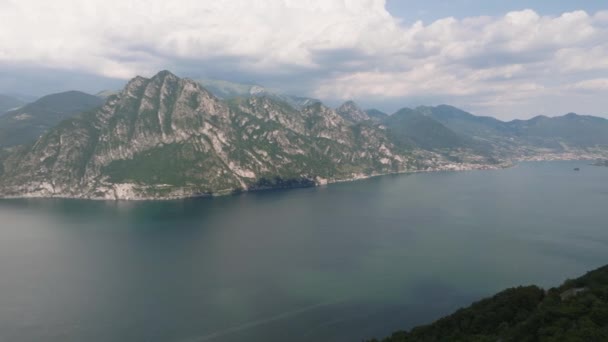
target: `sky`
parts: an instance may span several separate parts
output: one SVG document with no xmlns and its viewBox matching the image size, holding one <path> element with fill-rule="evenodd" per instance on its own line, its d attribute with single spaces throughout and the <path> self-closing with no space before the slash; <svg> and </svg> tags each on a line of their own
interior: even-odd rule
<svg viewBox="0 0 608 342">
<path fill-rule="evenodd" d="M 75 89 L 93 93 L 106 89 L 119 89 L 135 75 L 150 76 L 167 68 L 182 77 L 223 79 L 235 82 L 254 83 L 293 94 L 318 98 L 333 106 L 347 100 L 354 100 L 364 108 L 374 107 L 389 113 L 406 106 L 450 104 L 480 115 L 490 115 L 505 120 L 543 115 L 555 116 L 571 112 L 608 117 L 608 5 L 607 1 L 538 1 L 424 0 L 259 0 L 170 1 L 162 0 L 0 0 L 0 93 L 36 95 Z"/>
</svg>

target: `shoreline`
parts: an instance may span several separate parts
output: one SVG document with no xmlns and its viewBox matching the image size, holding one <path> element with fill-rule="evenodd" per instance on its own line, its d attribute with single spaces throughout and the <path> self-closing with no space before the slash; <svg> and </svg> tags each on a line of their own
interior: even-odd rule
<svg viewBox="0 0 608 342">
<path fill-rule="evenodd" d="M 584 157 L 568 155 L 557 156 L 557 155 L 542 157 L 527 157 L 515 158 L 510 161 L 499 164 L 448 164 L 432 168 L 416 170 L 410 170 L 381 173 L 376 173 L 367 175 L 363 174 L 357 174 L 349 178 L 331 179 L 316 178 L 311 180 L 315 184 L 310 186 L 275 187 L 255 188 L 240 191 L 228 190 L 211 194 L 200 194 L 168 196 L 160 197 L 117 197 L 112 198 L 104 197 L 95 197 L 71 195 L 50 195 L 26 194 L 14 196 L 0 196 L 0 199 L 8 200 L 27 199 L 67 199 L 80 200 L 103 201 L 132 201 L 136 202 L 143 201 L 173 201 L 202 198 L 209 198 L 229 196 L 251 192 L 258 192 L 278 190 L 288 190 L 292 189 L 320 187 L 334 184 L 358 181 L 378 177 L 391 175 L 412 174 L 439 172 L 453 172 L 493 170 L 498 170 L 505 169 L 517 166 L 521 162 L 564 161 L 576 161 L 574 160 L 586 161 L 596 159 L 591 157 Z"/>
</svg>

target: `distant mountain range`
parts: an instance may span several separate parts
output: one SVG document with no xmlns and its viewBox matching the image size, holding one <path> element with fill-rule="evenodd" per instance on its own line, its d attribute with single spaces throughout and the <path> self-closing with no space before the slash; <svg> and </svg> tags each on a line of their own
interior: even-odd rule
<svg viewBox="0 0 608 342">
<path fill-rule="evenodd" d="M 76 91 L 71 91 L 45 96 L 31 103 L 23 105 L 19 108 L 8 112 L 0 117 L 0 147 L 5 147 L 28 143 L 36 139 L 42 134 L 62 121 L 69 118 L 102 105 L 104 101 L 99 97 Z"/>
<path fill-rule="evenodd" d="M 293 107 L 300 109 L 306 106 L 320 101 L 316 99 L 285 94 L 269 90 L 260 85 L 254 84 L 250 84 L 238 83 L 221 80 L 203 79 L 196 81 L 199 83 L 207 90 L 220 99 L 228 100 L 241 97 L 266 97 L 287 103 Z"/>
<path fill-rule="evenodd" d="M 366 110 L 366 112 L 369 117 L 373 119 L 382 120 L 389 116 L 388 115 L 388 114 L 379 110 L 375 109 L 370 109 Z"/>
<path fill-rule="evenodd" d="M 97 96 L 74 92 L 51 95 L 10 113 L 0 119 L 0 143 L 5 146 L 22 145 L 5 149 L 0 153 L 0 197 L 61 197 L 127 199 L 171 198 L 220 194 L 269 188 L 307 186 L 389 173 L 428 170 L 491 168 L 503 167 L 515 159 L 573 157 L 599 158 L 608 152 L 608 120 L 573 114 L 555 118 L 538 117 L 531 120 L 504 122 L 488 117 L 479 117 L 450 106 L 404 108 L 389 116 L 377 110 L 364 111 L 350 100 L 334 110 L 316 100 L 271 93 L 262 88 L 215 81 L 204 86 L 200 82 L 179 78 L 166 70 L 149 79 L 140 77 L 131 80 L 123 90 L 115 94 L 105 93 L 105 102 Z"/>
<path fill-rule="evenodd" d="M 418 107 L 417 111 L 436 120 L 459 134 L 466 135 L 480 141 L 494 145 L 495 150 L 505 149 L 508 155 L 514 147 L 524 148 L 528 146 L 536 148 L 545 148 L 557 151 L 566 151 L 574 149 L 600 147 L 608 146 L 608 120 L 603 118 L 581 115 L 570 113 L 563 116 L 550 118 L 545 116 L 538 116 L 528 120 L 516 120 L 505 122 L 489 117 L 479 117 L 450 106 L 443 105 L 435 107 Z"/>
</svg>

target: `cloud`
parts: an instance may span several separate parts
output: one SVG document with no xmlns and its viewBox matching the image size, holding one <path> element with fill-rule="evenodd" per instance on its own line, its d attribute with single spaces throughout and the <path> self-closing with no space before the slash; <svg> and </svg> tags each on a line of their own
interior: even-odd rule
<svg viewBox="0 0 608 342">
<path fill-rule="evenodd" d="M 574 89 L 594 92 L 599 92 L 608 91 L 608 78 L 602 78 L 600 79 L 594 79 L 577 82 L 570 87 Z"/>
<path fill-rule="evenodd" d="M 583 11 L 577 11 L 554 17 L 542 17 L 530 9 L 511 13 L 499 18 L 479 17 L 460 20 L 448 17 L 425 26 L 420 22 L 402 28 L 405 38 L 399 53 L 385 56 L 381 62 L 392 67 L 385 70 L 371 68 L 350 73 L 343 73 L 321 81 L 315 92 L 318 97 L 358 98 L 367 96 L 384 97 L 387 101 L 393 98 L 423 97 L 432 94 L 438 99 L 449 99 L 473 110 L 505 117 L 513 117 L 525 111 L 527 116 L 537 113 L 557 115 L 563 107 L 563 101 L 552 101 L 553 97 L 569 98 L 575 103 L 578 96 L 567 92 L 574 88 L 580 89 L 583 84 L 586 90 L 603 90 L 604 82 L 579 80 L 600 75 L 608 76 L 608 13 L 602 12 L 591 15 Z M 599 100 L 593 110 L 600 114 L 603 109 Z M 547 101 L 546 105 L 538 106 L 539 99 Z"/>
<path fill-rule="evenodd" d="M 58 0 L 41 2 L 36 0 L 0 0 L 0 70 L 51 69 L 126 80 L 137 74 L 150 75 L 161 69 L 177 70 L 180 74 L 193 77 L 206 76 L 252 81 L 330 100 L 355 99 L 365 102 L 405 103 L 417 98 L 457 104 L 488 114 L 508 116 L 523 110 L 533 113 L 560 109 L 550 106 L 537 106 L 539 99 L 550 99 L 582 86 L 603 88 L 603 83 L 593 83 L 593 79 L 608 78 L 608 11 L 593 13 L 576 11 L 555 16 L 543 16 L 532 10 L 510 12 L 501 17 L 446 18 L 427 24 L 422 22 L 404 23 L 387 12 L 384 0 L 222 0 L 208 1 L 190 0 L 172 1 L 150 0 Z"/>
<path fill-rule="evenodd" d="M 356 48 L 370 53 L 384 47 L 373 38 L 390 30 L 398 32 L 396 22 L 384 8 L 384 1 L 364 0 L 319 1 L 305 0 L 270 0 L 264 1 L 232 0 L 203 1 L 187 0 L 175 2 L 130 0 L 98 1 L 61 0 L 49 2 L 31 0 L 5 1 L 0 4 L 0 16 L 4 29 L 0 34 L 0 60 L 7 62 L 23 62 L 97 72 L 107 76 L 127 78 L 138 72 L 148 72 L 162 64 L 175 59 L 195 59 L 204 60 L 222 57 L 242 57 L 242 67 L 271 72 L 276 66 L 285 65 L 312 68 L 322 67 L 314 63 L 313 53 L 341 49 Z"/>
</svg>

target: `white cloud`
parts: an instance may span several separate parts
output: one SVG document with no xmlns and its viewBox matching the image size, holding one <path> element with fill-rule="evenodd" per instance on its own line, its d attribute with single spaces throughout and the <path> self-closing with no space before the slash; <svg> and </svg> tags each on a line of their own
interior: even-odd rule
<svg viewBox="0 0 608 342">
<path fill-rule="evenodd" d="M 582 11 L 565 13 L 557 17 L 543 17 L 531 10 L 508 13 L 502 18 L 481 17 L 458 20 L 451 18 L 439 20 L 429 25 L 418 23 L 403 28 L 404 35 L 408 37 L 410 46 L 414 46 L 418 53 L 413 53 L 404 48 L 400 54 L 384 57 L 383 62 L 394 67 L 387 70 L 368 70 L 337 75 L 322 81 L 314 94 L 320 97 L 358 98 L 370 95 L 387 98 L 427 97 L 431 94 L 438 98 L 451 99 L 461 103 L 473 110 L 508 117 L 519 115 L 524 111 L 528 113 L 562 114 L 563 101 L 552 101 L 553 97 L 568 98 L 567 89 L 573 89 L 568 85 L 582 78 L 597 77 L 597 73 L 608 76 L 608 21 L 603 11 L 592 16 Z M 595 81 L 578 81 L 585 85 L 585 90 L 603 90 L 603 83 Z M 597 114 L 603 114 L 603 101 L 598 101 Z M 538 99 L 548 101 L 548 105 L 538 106 Z M 572 101 L 577 101 L 573 94 Z"/>
<path fill-rule="evenodd" d="M 608 70 L 608 44 L 599 44 L 594 46 L 580 47 L 566 47 L 557 51 L 555 55 L 555 64 L 560 67 L 565 71 L 571 72 L 601 70 L 603 71 Z"/>
<path fill-rule="evenodd" d="M 608 91 L 608 78 L 602 78 L 598 79 L 595 79 L 587 80 L 575 83 L 569 88 L 580 90 L 591 91 L 595 91 L 599 92 L 604 91 Z"/>
<path fill-rule="evenodd" d="M 218 57 L 234 57 L 247 59 L 250 68 L 271 68 L 277 65 L 291 65 L 316 68 L 312 57 L 313 51 L 354 48 L 372 52 L 383 47 L 374 37 L 391 32 L 399 32 L 396 22 L 384 8 L 384 1 L 364 0 L 318 1 L 284 0 L 251 1 L 247 0 L 183 1 L 151 1 L 131 0 L 97 1 L 59 0 L 42 2 L 35 0 L 2 1 L 0 5 L 0 19 L 3 29 L 0 33 L 0 60 L 7 62 L 23 62 L 69 68 L 80 68 L 110 76 L 129 77 L 134 73 L 157 67 L 167 58 L 207 59 Z M 143 55 L 134 61 L 130 57 L 133 49 L 141 49 Z"/>
<path fill-rule="evenodd" d="M 566 89 L 590 90 L 605 89 L 605 84 L 594 80 L 608 78 L 608 11 L 593 13 L 577 11 L 553 17 L 543 16 L 532 10 L 510 12 L 501 17 L 446 18 L 427 24 L 420 22 L 404 24 L 386 12 L 384 0 L 219 0 L 211 1 L 189 0 L 174 1 L 156 0 L 59 0 L 49 1 L 27 0 L 0 0 L 0 66 L 13 65 L 62 69 L 124 79 L 140 74 L 149 75 L 160 69 L 178 67 L 186 74 L 217 70 L 228 74 L 265 75 L 268 80 L 274 75 L 292 88 L 298 83 L 302 92 L 329 99 L 395 99 L 422 96 L 470 103 L 470 108 L 490 114 L 503 114 L 522 109 L 532 112 L 558 110 L 550 106 L 538 106 L 536 100 L 566 95 Z"/>
</svg>

